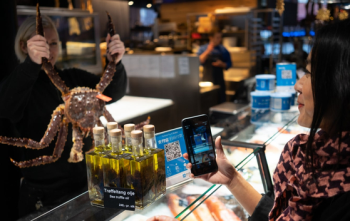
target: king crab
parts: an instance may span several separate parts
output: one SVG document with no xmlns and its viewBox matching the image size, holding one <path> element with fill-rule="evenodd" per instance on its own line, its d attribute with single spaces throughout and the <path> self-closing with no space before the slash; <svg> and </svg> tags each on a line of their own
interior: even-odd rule
<svg viewBox="0 0 350 221">
<path fill-rule="evenodd" d="M 55 162 L 60 158 L 64 148 L 68 131 L 68 123 L 73 123 L 73 145 L 68 162 L 74 163 L 82 161 L 84 159 L 82 150 L 83 146 L 83 137 L 92 136 L 92 130 L 96 123 L 102 127 L 99 117 L 103 115 L 109 123 L 115 121 L 111 115 L 106 109 L 104 101 L 95 97 L 101 94 L 110 83 L 114 75 L 116 63 L 114 55 L 112 55 L 113 60 L 109 62 L 100 80 L 95 89 L 84 87 L 77 87 L 70 90 L 55 70 L 53 66 L 47 58 L 42 57 L 42 67 L 54 85 L 61 91 L 64 104 L 59 105 L 53 112 L 51 120 L 45 133 L 40 142 L 35 141 L 27 138 L 12 138 L 0 136 L 0 143 L 15 146 L 38 150 L 48 147 L 53 140 L 57 131 L 58 133 L 56 144 L 52 156 L 41 156 L 31 160 L 18 162 L 12 159 L 12 163 L 21 168 L 42 165 Z M 36 34 L 44 36 L 41 16 L 38 3 L 37 5 Z M 110 16 L 107 11 L 108 19 L 108 31 L 111 37 L 116 33 Z M 149 119 L 135 126 L 138 129 L 144 125 L 149 123 Z"/>
</svg>

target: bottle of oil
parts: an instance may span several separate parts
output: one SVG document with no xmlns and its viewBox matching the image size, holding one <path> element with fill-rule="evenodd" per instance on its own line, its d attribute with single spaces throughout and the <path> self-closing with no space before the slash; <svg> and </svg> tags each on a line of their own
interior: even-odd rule
<svg viewBox="0 0 350 221">
<path fill-rule="evenodd" d="M 108 154 L 102 158 L 103 162 L 103 168 L 104 186 L 107 187 L 116 187 L 125 188 L 126 184 L 126 174 L 124 170 L 124 157 L 132 154 L 123 154 L 122 145 L 122 133 L 120 129 L 113 129 L 109 131 L 109 135 L 112 151 Z"/>
<path fill-rule="evenodd" d="M 94 145 L 95 147 L 93 151 L 86 153 L 86 164 L 87 170 L 88 188 L 89 196 L 92 205 L 103 207 L 104 205 L 103 196 L 104 198 L 104 190 L 103 175 L 102 158 L 105 154 L 105 150 L 104 129 L 103 127 L 93 127 Z"/>
<path fill-rule="evenodd" d="M 155 129 L 154 125 L 145 125 L 143 128 L 144 133 L 145 145 L 145 153 L 149 155 L 153 156 L 155 177 L 155 186 L 156 198 L 160 197 L 161 195 L 165 194 L 166 190 L 166 182 L 165 165 L 165 161 L 164 150 L 156 147 L 155 134 Z"/>
<path fill-rule="evenodd" d="M 125 141 L 125 148 L 124 148 L 126 153 L 132 153 L 132 148 L 131 137 L 131 133 L 135 128 L 135 124 L 126 124 L 124 125 Z"/>
<path fill-rule="evenodd" d="M 108 138 L 107 136 L 108 140 L 108 145 L 106 147 L 106 151 L 112 151 L 111 141 L 110 136 L 110 131 L 114 129 L 117 129 L 118 127 L 118 123 L 116 122 L 108 122 L 107 125 L 107 130 Z"/>
<path fill-rule="evenodd" d="M 135 189 L 135 206 L 142 209 L 154 201 L 155 194 L 154 191 L 154 174 L 153 157 L 149 155 L 145 155 L 143 150 L 142 139 L 142 131 L 138 130 L 131 131 L 132 142 L 132 146 L 133 154 L 130 156 L 125 158 L 125 162 L 124 167 L 127 168 L 127 188 Z"/>
</svg>

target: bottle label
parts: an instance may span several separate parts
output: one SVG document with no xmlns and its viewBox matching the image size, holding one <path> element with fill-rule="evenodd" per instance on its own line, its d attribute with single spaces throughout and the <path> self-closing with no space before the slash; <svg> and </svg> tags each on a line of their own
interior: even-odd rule
<svg viewBox="0 0 350 221">
<path fill-rule="evenodd" d="M 120 188 L 110 187 L 104 187 L 104 207 L 109 208 L 115 208 L 124 210 L 128 210 L 135 211 L 135 190 L 131 189 Z"/>
</svg>

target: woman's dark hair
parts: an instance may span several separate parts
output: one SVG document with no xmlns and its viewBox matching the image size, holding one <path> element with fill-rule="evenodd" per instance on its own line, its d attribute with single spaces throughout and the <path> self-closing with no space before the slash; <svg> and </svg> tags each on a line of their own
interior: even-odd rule
<svg viewBox="0 0 350 221">
<path fill-rule="evenodd" d="M 339 138 L 339 148 L 341 141 L 341 132 L 350 129 L 350 20 L 349 19 L 326 25 L 318 30 L 311 53 L 311 80 L 314 103 L 314 111 L 309 138 L 306 145 L 306 168 L 314 172 L 313 147 L 314 137 L 317 131 L 320 127 L 326 131 L 329 136 L 335 136 Z M 338 150 L 338 161 L 340 155 Z"/>
</svg>

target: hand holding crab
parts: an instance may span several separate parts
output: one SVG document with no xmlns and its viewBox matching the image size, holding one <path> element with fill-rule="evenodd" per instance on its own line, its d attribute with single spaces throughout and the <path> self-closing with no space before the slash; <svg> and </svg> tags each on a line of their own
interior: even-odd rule
<svg viewBox="0 0 350 221">
<path fill-rule="evenodd" d="M 124 43 L 120 40 L 120 36 L 117 34 L 111 37 L 110 34 L 108 34 L 106 39 L 107 45 L 107 58 L 110 62 L 111 61 L 113 60 L 112 55 L 114 55 L 115 59 L 115 63 L 118 63 L 122 58 L 125 52 L 125 48 Z"/>
</svg>

